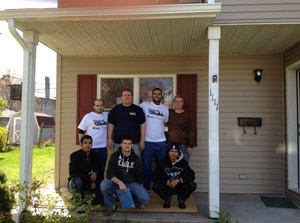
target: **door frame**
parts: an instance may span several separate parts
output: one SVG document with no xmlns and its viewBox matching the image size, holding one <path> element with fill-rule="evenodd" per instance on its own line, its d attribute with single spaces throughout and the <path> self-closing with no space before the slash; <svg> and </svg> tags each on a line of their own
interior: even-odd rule
<svg viewBox="0 0 300 223">
<path fill-rule="evenodd" d="M 288 189 L 292 190 L 300 194 L 299 182 L 298 175 L 299 170 L 298 167 L 298 157 L 294 154 L 298 154 L 298 125 L 297 118 L 298 120 L 297 107 L 297 100 L 296 77 L 296 72 L 300 67 L 300 60 L 285 68 L 286 69 L 286 87 L 287 103 L 286 107 L 287 117 L 287 151 L 288 183 Z"/>
</svg>

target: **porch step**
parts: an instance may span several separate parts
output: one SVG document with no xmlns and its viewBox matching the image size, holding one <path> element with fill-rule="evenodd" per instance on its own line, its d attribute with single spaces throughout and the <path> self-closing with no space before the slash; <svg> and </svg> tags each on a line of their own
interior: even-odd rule
<svg viewBox="0 0 300 223">
<path fill-rule="evenodd" d="M 110 217 L 100 216 L 97 215 L 99 214 L 92 215 L 94 214 L 90 214 L 90 222 L 97 223 L 105 223 L 109 222 L 118 223 L 127 223 L 125 222 L 132 223 L 175 223 L 173 222 L 182 223 L 213 223 L 213 220 L 212 220 L 205 216 L 199 216 L 199 214 L 174 213 L 143 213 L 123 212 L 116 212 L 114 216 Z M 103 215 L 106 213 L 104 212 L 101 214 Z"/>
</svg>

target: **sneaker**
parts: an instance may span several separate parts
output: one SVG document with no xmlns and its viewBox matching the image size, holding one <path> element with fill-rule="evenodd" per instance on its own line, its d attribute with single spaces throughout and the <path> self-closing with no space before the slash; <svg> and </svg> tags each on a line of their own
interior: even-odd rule
<svg viewBox="0 0 300 223">
<path fill-rule="evenodd" d="M 181 209 L 186 209 L 186 206 L 184 202 L 179 202 L 178 207 Z"/>
<path fill-rule="evenodd" d="M 168 200 L 165 200 L 163 207 L 164 208 L 170 208 L 171 204 L 170 205 L 171 200 L 171 196 L 169 196 Z"/>
<path fill-rule="evenodd" d="M 163 207 L 164 208 L 170 208 L 171 204 L 170 205 L 170 200 L 166 201 L 165 200 Z"/>
<path fill-rule="evenodd" d="M 177 196 L 178 200 L 178 207 L 181 209 L 185 209 L 186 208 L 185 201 L 181 199 L 179 195 Z"/>
<path fill-rule="evenodd" d="M 79 206 L 77 210 L 77 213 L 80 214 L 84 214 L 85 212 L 85 210 L 83 206 Z"/>
<path fill-rule="evenodd" d="M 114 206 L 112 207 L 107 209 L 107 211 L 105 215 L 106 216 L 108 217 L 113 215 L 115 212 L 117 208 L 118 207 Z"/>
</svg>

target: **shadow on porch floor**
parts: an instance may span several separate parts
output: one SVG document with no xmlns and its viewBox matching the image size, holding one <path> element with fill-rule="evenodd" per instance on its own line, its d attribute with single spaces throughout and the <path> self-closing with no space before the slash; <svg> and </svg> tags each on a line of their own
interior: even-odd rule
<svg viewBox="0 0 300 223">
<path fill-rule="evenodd" d="M 261 200 L 259 195 L 233 194 L 221 194 L 221 212 L 224 213 L 229 212 L 232 217 L 232 223 L 254 223 L 300 223 L 300 209 L 272 208 L 265 207 L 265 206 Z M 154 222 L 169 223 L 179 222 L 186 223 L 212 223 L 213 221 L 208 218 L 208 193 L 194 193 L 193 195 L 197 205 L 198 210 L 198 214 L 184 213 L 162 213 L 128 212 L 116 212 L 114 216 L 110 218 L 104 217 L 99 217 L 95 215 L 90 216 L 91 222 L 95 223 L 108 222 L 150 223 Z"/>
</svg>

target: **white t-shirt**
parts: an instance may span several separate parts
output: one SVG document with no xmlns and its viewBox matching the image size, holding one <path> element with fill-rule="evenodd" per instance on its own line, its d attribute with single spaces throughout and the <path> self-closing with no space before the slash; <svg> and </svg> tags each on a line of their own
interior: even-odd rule
<svg viewBox="0 0 300 223">
<path fill-rule="evenodd" d="M 92 148 L 102 148 L 107 146 L 107 130 L 108 116 L 108 112 L 104 112 L 101 114 L 96 114 L 95 112 L 91 112 L 87 114 L 86 114 L 80 123 L 78 127 L 80 129 L 85 131 L 86 129 L 86 134 L 91 136 L 93 140 Z"/>
<path fill-rule="evenodd" d="M 160 105 L 157 105 L 152 102 L 144 102 L 139 105 L 143 110 L 145 114 L 146 120 L 146 132 L 145 141 L 152 142 L 159 142 L 166 141 L 164 123 L 168 122 L 169 112 L 168 108 L 164 104 L 160 103 Z"/>
</svg>

